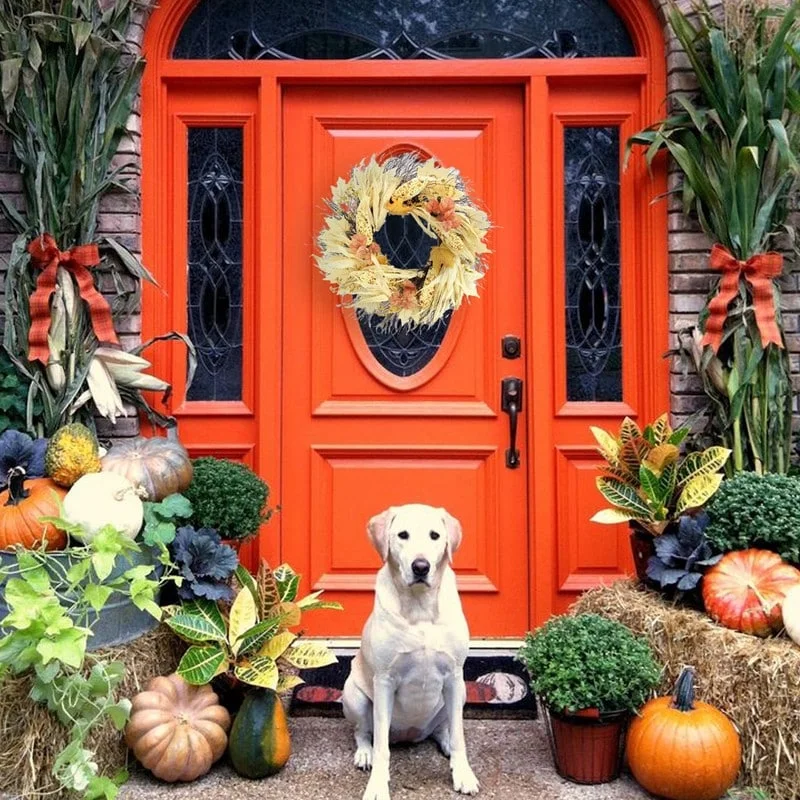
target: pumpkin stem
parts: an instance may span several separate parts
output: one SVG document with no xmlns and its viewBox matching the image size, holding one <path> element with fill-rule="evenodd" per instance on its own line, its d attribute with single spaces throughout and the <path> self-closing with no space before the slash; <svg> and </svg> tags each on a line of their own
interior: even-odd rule
<svg viewBox="0 0 800 800">
<path fill-rule="evenodd" d="M 694 710 L 694 678 L 695 672 L 693 667 L 688 666 L 683 668 L 675 685 L 672 707 L 683 712 L 688 712 Z"/>
<path fill-rule="evenodd" d="M 30 491 L 25 486 L 25 481 L 27 477 L 26 470 L 21 466 L 16 466 L 9 470 L 8 475 L 8 498 L 5 504 L 7 506 L 16 506 L 30 495 Z"/>
</svg>

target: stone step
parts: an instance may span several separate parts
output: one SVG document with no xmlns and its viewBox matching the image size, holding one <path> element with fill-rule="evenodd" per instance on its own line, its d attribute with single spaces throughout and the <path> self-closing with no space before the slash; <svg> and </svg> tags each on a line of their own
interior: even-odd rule
<svg viewBox="0 0 800 800">
<path fill-rule="evenodd" d="M 317 717 L 290 718 L 293 753 L 286 767 L 278 775 L 259 781 L 241 779 L 223 761 L 202 779 L 188 785 L 167 785 L 156 781 L 144 772 L 136 772 L 120 793 L 119 800 L 266 800 L 360 800 L 368 777 L 353 766 L 354 747 L 351 728 L 345 720 Z M 464 722 L 470 762 L 481 784 L 480 798 L 495 800 L 645 800 L 648 796 L 627 775 L 609 784 L 586 787 L 561 780 L 554 770 L 543 723 L 531 720 L 472 720 Z M 452 792 L 448 762 L 431 741 L 422 744 L 392 747 L 391 786 L 393 800 L 438 800 L 460 797 Z"/>
</svg>

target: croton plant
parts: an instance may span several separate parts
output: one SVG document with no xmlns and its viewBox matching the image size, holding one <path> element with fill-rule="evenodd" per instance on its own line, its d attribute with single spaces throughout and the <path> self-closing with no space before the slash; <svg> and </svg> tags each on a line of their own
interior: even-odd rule
<svg viewBox="0 0 800 800">
<path fill-rule="evenodd" d="M 286 691 L 303 682 L 298 676 L 281 673 L 281 662 L 299 669 L 315 668 L 335 663 L 336 658 L 325 645 L 311 642 L 297 643 L 298 635 L 290 630 L 300 624 L 303 612 L 318 609 L 342 609 L 339 603 L 319 600 L 322 591 L 315 592 L 301 599 L 297 599 L 300 577 L 286 563 L 273 570 L 262 560 L 257 576 L 252 576 L 241 564 L 234 573 L 240 589 L 229 609 L 225 610 L 212 600 L 200 597 L 166 609 L 168 627 L 190 644 L 176 671 L 191 685 L 203 685 L 219 674 L 229 673 L 243 683 L 280 692 Z"/>
<path fill-rule="evenodd" d="M 689 510 L 702 507 L 718 489 L 723 478 L 720 472 L 732 452 L 724 447 L 714 446 L 702 451 L 681 455 L 680 446 L 690 430 L 684 427 L 673 430 L 665 414 L 642 430 L 634 420 L 625 417 L 617 436 L 597 427 L 591 429 L 606 464 L 596 482 L 599 491 L 612 507 L 598 512 L 592 517 L 593 521 L 606 524 L 634 521 L 654 535 L 660 535 L 668 525 Z"/>
</svg>

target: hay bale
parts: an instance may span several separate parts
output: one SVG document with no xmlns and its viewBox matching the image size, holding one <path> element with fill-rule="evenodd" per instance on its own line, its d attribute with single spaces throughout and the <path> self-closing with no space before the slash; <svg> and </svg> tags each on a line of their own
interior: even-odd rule
<svg viewBox="0 0 800 800">
<path fill-rule="evenodd" d="M 715 624 L 704 613 L 674 606 L 658 594 L 626 580 L 592 590 L 583 595 L 571 609 L 571 613 L 596 613 L 618 621 L 647 638 L 656 655 L 666 667 L 661 691 L 668 695 L 683 665 L 693 665 L 697 669 L 698 698 L 718 707 L 731 717 L 742 735 L 743 763 L 739 778 L 740 784 L 768 791 L 772 800 L 795 800 L 800 797 L 800 648 L 785 638 L 762 639 L 732 631 Z"/>
<path fill-rule="evenodd" d="M 0 683 L 0 792 L 7 792 L 13 797 L 36 798 L 62 796 L 58 783 L 52 775 L 52 766 L 56 756 L 69 740 L 68 730 L 44 707 L 33 703 L 28 696 L 31 682 L 29 677 L 6 677 Z M 120 696 L 131 698 L 144 687 L 151 678 L 173 672 L 186 648 L 168 627 L 162 625 L 138 639 L 123 646 L 96 651 L 91 655 L 98 659 L 122 662 L 125 666 L 125 675 L 119 691 Z M 126 765 L 128 752 L 121 734 L 108 722 L 91 734 L 89 746 L 95 749 L 96 759 L 102 773 L 112 775 Z"/>
</svg>

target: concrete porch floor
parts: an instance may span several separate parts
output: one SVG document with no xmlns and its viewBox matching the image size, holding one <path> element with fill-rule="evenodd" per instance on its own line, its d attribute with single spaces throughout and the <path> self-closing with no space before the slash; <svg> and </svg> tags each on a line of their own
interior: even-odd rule
<svg viewBox="0 0 800 800">
<path fill-rule="evenodd" d="M 294 752 L 285 769 L 277 775 L 262 781 L 250 781 L 240 778 L 223 762 L 204 778 L 189 785 L 173 786 L 160 783 L 143 773 L 134 773 L 119 795 L 120 800 L 249 800 L 262 800 L 266 797 L 277 800 L 360 800 L 368 777 L 352 765 L 353 745 L 350 727 L 342 718 L 295 717 L 290 719 Z M 468 750 L 472 766 L 481 783 L 479 798 L 506 800 L 639 800 L 649 797 L 628 776 L 602 786 L 581 786 L 560 780 L 553 767 L 544 728 L 541 721 L 468 719 L 465 723 Z M 431 741 L 414 746 L 392 748 L 392 800 L 435 800 L 460 797 L 453 792 L 450 781 L 448 763 Z"/>
</svg>

